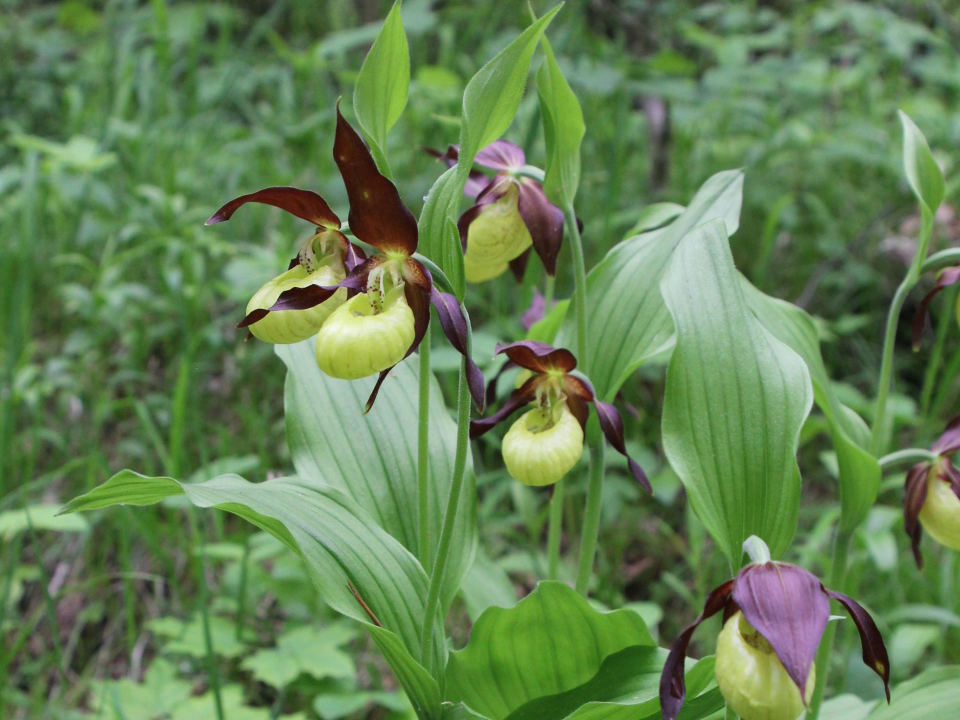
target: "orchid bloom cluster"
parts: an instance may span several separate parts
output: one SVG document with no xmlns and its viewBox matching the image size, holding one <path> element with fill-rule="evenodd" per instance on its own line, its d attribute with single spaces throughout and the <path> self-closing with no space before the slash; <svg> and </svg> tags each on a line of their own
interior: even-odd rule
<svg viewBox="0 0 960 720">
<path fill-rule="evenodd" d="M 914 557 L 918 567 L 922 569 L 923 561 L 920 549 L 921 526 L 940 544 L 960 551 L 960 471 L 951 463 L 950 456 L 960 450 L 960 414 L 947 425 L 943 434 L 931 447 L 931 452 L 938 458 L 934 461 L 919 463 L 911 468 L 906 476 L 904 502 L 904 524 L 906 532 L 911 540 Z"/>
<path fill-rule="evenodd" d="M 515 365 L 529 372 L 530 376 L 513 392 L 501 408 L 493 415 L 473 421 L 470 430 L 471 438 L 479 437 L 520 409 L 532 403 L 537 405 L 516 420 L 503 439 L 502 455 L 509 474 L 525 485 L 540 487 L 555 484 L 574 467 L 582 455 L 584 432 L 591 403 L 595 408 L 601 429 L 612 446 L 626 458 L 632 475 L 649 492 L 649 481 L 639 464 L 628 455 L 625 445 L 623 420 L 615 407 L 596 398 L 593 388 L 587 380 L 572 374 L 578 362 L 569 350 L 556 348 L 541 342 L 526 340 L 496 347 L 496 355 L 503 354 Z"/>
<path fill-rule="evenodd" d="M 814 575 L 795 565 L 770 561 L 769 552 L 762 540 L 753 536 L 743 544 L 758 560 L 744 567 L 735 578 L 724 583 L 709 594 L 703 612 L 673 643 L 661 675 L 660 700 L 663 720 L 675 720 L 685 699 L 684 666 L 686 651 L 695 630 L 705 620 L 723 611 L 723 628 L 718 638 L 715 659 L 715 677 L 726 703 L 744 720 L 795 720 L 809 703 L 815 684 L 814 658 L 830 617 L 829 598 L 838 601 L 850 614 L 860 634 L 863 662 L 883 680 L 888 703 L 890 666 L 884 642 L 872 617 L 852 598 L 824 587 Z"/>
<path fill-rule="evenodd" d="M 345 185 L 349 202 L 349 228 L 354 237 L 380 252 L 368 257 L 341 232 L 341 222 L 320 194 L 291 187 L 274 187 L 238 197 L 222 207 L 207 221 L 207 225 L 227 221 L 241 205 L 251 202 L 272 205 L 317 225 L 317 232 L 303 244 L 288 270 L 264 285 L 249 301 L 246 317 L 237 326 L 272 344 L 299 342 L 316 334 L 315 348 L 318 367 L 330 377 L 350 380 L 380 374 L 366 405 L 369 411 L 389 370 L 417 349 L 429 325 L 431 303 L 436 308 L 441 325 L 452 346 L 466 358 L 468 383 L 475 402 L 482 410 L 484 393 L 482 373 L 467 353 L 468 324 L 456 297 L 438 291 L 427 268 L 413 256 L 418 247 L 418 227 L 415 217 L 404 205 L 394 184 L 379 172 L 372 157 L 359 135 L 340 113 L 338 105 L 333 155 Z"/>
<path fill-rule="evenodd" d="M 540 183 L 518 172 L 526 166 L 525 154 L 519 146 L 504 140 L 498 140 L 477 153 L 474 163 L 498 173 L 492 179 L 478 170 L 472 169 L 464 190 L 467 196 L 476 198 L 475 204 L 461 215 L 458 224 L 464 255 L 465 276 L 469 282 L 480 283 L 498 277 L 509 267 L 519 279 L 523 276 L 531 249 L 537 253 L 549 275 L 555 275 L 557 258 L 562 244 L 564 216 L 562 211 L 548 200 Z M 452 144 L 445 153 L 427 150 L 449 166 L 457 165 L 459 152 Z"/>
</svg>

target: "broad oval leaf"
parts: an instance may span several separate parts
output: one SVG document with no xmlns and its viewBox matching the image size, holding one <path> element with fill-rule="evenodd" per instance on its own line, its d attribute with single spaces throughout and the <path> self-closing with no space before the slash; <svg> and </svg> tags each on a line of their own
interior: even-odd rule
<svg viewBox="0 0 960 720">
<path fill-rule="evenodd" d="M 387 134 L 402 113 L 407 101 L 410 76 L 410 63 L 407 39 L 402 25 L 401 14 L 401 0 L 396 0 L 364 61 L 357 79 L 353 100 L 355 114 L 371 145 L 381 173 L 386 170 L 386 144 Z"/>
<path fill-rule="evenodd" d="M 545 34 L 541 39 L 545 59 L 537 75 L 537 87 L 546 147 L 546 163 L 543 187 L 545 194 L 555 204 L 563 208 L 573 204 L 579 186 L 581 170 L 580 148 L 585 129 L 582 110 L 577 98 L 563 74 Z"/>
<path fill-rule="evenodd" d="M 718 173 L 707 180 L 677 219 L 665 227 L 621 242 L 587 275 L 587 326 L 590 375 L 598 396 L 608 402 L 612 401 L 622 384 L 643 362 L 671 345 L 674 325 L 660 293 L 660 281 L 677 246 L 685 235 L 696 226 L 717 218 L 724 220 L 728 234 L 733 234 L 738 227 L 742 200 L 743 174 L 739 169 Z M 561 344 L 570 346 L 575 333 L 569 322 L 563 329 Z"/>
<path fill-rule="evenodd" d="M 335 488 L 297 478 L 284 478 L 253 484 L 235 475 L 223 475 L 199 484 L 181 483 L 168 477 L 146 477 L 128 470 L 118 473 L 104 484 L 68 503 L 63 512 L 86 511 L 120 504 L 149 505 L 171 496 L 185 494 L 196 507 L 217 508 L 237 515 L 267 531 L 303 557 L 322 599 L 337 611 L 366 625 L 422 718 L 437 718 L 440 714 L 440 687 L 413 658 L 420 656 L 420 630 L 424 618 L 428 579 L 416 558 L 375 523 L 353 500 Z M 443 667 L 447 652 L 445 639 L 438 633 L 431 650 L 435 667 Z M 352 585 L 382 627 L 375 625 L 351 590 Z"/>
<path fill-rule="evenodd" d="M 603 613 L 595 610 L 569 586 L 556 582 L 542 582 L 526 598 L 510 609 L 492 607 L 484 612 L 473 627 L 468 645 L 462 650 L 451 654 L 446 671 L 446 701 L 461 702 L 471 710 L 494 720 L 502 720 L 527 702 L 572 690 L 595 677 L 606 657 L 632 646 L 656 646 L 641 617 L 630 609 Z"/>
<path fill-rule="evenodd" d="M 948 718 L 955 717 L 957 709 L 960 705 L 960 666 L 955 665 L 927 670 L 918 676 L 895 687 L 892 693 L 892 701 L 890 706 L 880 702 L 866 720 L 928 720 L 932 718 Z"/>
<path fill-rule="evenodd" d="M 414 356 L 397 365 L 382 386 L 375 407 L 364 416 L 364 405 L 376 378 L 353 381 L 334 380 L 317 368 L 312 340 L 292 345 L 276 345 L 276 352 L 286 365 L 285 407 L 288 441 L 297 476 L 335 487 L 351 497 L 385 530 L 414 554 L 418 548 L 417 462 L 419 403 L 419 363 Z M 435 379 L 431 378 L 429 469 L 430 485 L 429 503 L 431 537 L 439 537 L 453 472 L 456 441 L 456 424 L 444 404 L 443 395 Z M 469 459 L 442 592 L 442 607 L 448 608 L 474 558 L 477 546 L 476 497 L 472 464 Z"/>
<path fill-rule="evenodd" d="M 462 194 L 477 152 L 500 137 L 510 125 L 520 104 L 532 55 L 545 29 L 559 9 L 559 5 L 533 23 L 505 48 L 477 72 L 465 89 L 462 108 L 459 163 L 439 177 L 429 192 L 419 219 L 419 252 L 438 264 L 454 286 L 461 300 L 465 289 L 462 250 L 456 226 Z"/>
<path fill-rule="evenodd" d="M 660 286 L 678 336 L 667 374 L 662 429 L 665 454 L 687 490 L 692 507 L 734 567 L 740 568 L 743 542 L 752 534 L 765 539 L 775 559 L 785 551 L 798 525 L 800 478 L 796 455 L 800 429 L 812 405 L 811 380 L 805 363 L 792 349 L 766 331 L 749 310 L 733 261 L 723 221 L 715 220 L 694 230 L 683 239 Z"/>
<path fill-rule="evenodd" d="M 913 192 L 930 213 L 935 213 L 942 201 L 945 193 L 945 182 L 940 168 L 933 156 L 925 137 L 913 121 L 902 111 L 898 111 L 903 129 L 903 158 L 905 173 Z"/>
<path fill-rule="evenodd" d="M 878 494 L 881 477 L 880 464 L 865 445 L 858 444 L 858 437 L 869 443 L 869 432 L 864 432 L 863 421 L 837 399 L 821 355 L 819 337 L 812 318 L 802 309 L 788 302 L 768 296 L 756 288 L 744 277 L 740 276 L 746 299 L 754 315 L 772 335 L 793 349 L 806 363 L 812 382 L 815 400 L 826 418 L 838 461 L 841 505 L 841 528 L 848 533 L 856 528 L 866 517 Z"/>
</svg>

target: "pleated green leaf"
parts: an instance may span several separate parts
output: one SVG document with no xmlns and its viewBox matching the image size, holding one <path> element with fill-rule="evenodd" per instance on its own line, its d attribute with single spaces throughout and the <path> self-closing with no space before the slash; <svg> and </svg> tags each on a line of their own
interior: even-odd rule
<svg viewBox="0 0 960 720">
<path fill-rule="evenodd" d="M 903 129 L 903 158 L 905 173 L 912 190 L 926 210 L 931 213 L 936 211 L 944 198 L 945 190 L 945 182 L 939 166 L 933 156 L 925 137 L 913 121 L 904 112 L 898 111 Z"/>
<path fill-rule="evenodd" d="M 400 0 L 396 0 L 364 61 L 357 79 L 353 100 L 355 114 L 371 146 L 372 153 L 382 173 L 386 171 L 386 147 L 387 133 L 400 117 L 407 101 L 410 76 L 410 63 L 407 39 L 402 25 Z"/>
<path fill-rule="evenodd" d="M 376 404 L 366 416 L 362 412 L 376 378 L 353 381 L 336 380 L 322 373 L 316 365 L 312 340 L 297 344 L 276 346 L 276 352 L 286 365 L 285 408 L 288 440 L 295 469 L 300 478 L 330 485 L 349 495 L 384 529 L 412 553 L 418 552 L 417 468 L 419 365 L 415 356 L 398 364 L 382 385 Z M 431 537 L 438 538 L 452 478 L 456 441 L 456 424 L 444 404 L 439 384 L 431 377 L 429 497 Z M 469 460 L 442 593 L 443 608 L 448 608 L 472 562 L 477 548 L 476 497 L 472 464 Z"/>
<path fill-rule="evenodd" d="M 600 397 L 611 402 L 623 382 L 645 361 L 670 346 L 673 339 L 673 324 L 660 292 L 660 281 L 673 253 L 683 237 L 696 226 L 717 218 L 724 220 L 728 234 L 733 234 L 738 227 L 742 198 L 743 174 L 739 169 L 717 173 L 706 181 L 680 216 L 667 226 L 621 242 L 587 275 L 587 319 L 590 376 Z M 563 330 L 560 343 L 572 348 L 575 330 L 568 323 Z"/>
<path fill-rule="evenodd" d="M 626 648 L 637 646 L 656 647 L 641 617 L 629 609 L 604 613 L 594 610 L 580 595 L 563 583 L 542 581 L 530 595 L 510 609 L 493 607 L 484 612 L 473 627 L 468 645 L 462 650 L 452 653 L 447 666 L 445 699 L 456 703 L 461 702 L 471 710 L 493 720 L 502 720 L 525 704 L 538 699 L 571 691 L 587 682 L 597 674 L 606 658 Z"/>
<path fill-rule="evenodd" d="M 235 475 L 222 475 L 201 484 L 186 484 L 167 477 L 148 477 L 124 470 L 100 486 L 67 504 L 63 512 L 85 511 L 121 504 L 147 505 L 183 493 L 198 507 L 219 509 L 236 514 L 275 536 L 303 557 L 322 599 L 337 611 L 366 625 L 410 698 L 421 719 L 440 717 L 440 689 L 436 681 L 412 658 L 420 656 L 420 630 L 424 618 L 428 579 L 417 559 L 385 531 L 350 498 L 335 488 L 295 478 L 284 478 L 253 484 Z M 431 651 L 434 665 L 442 668 L 447 654 L 445 639 L 438 633 Z M 375 625 L 351 590 L 351 585 L 362 598 L 382 627 Z"/>
<path fill-rule="evenodd" d="M 800 429 L 812 405 L 813 394 L 807 365 L 795 351 L 766 331 L 749 310 L 733 261 L 723 220 L 715 220 L 690 232 L 680 243 L 660 286 L 678 337 L 668 370 L 662 426 L 665 454 L 685 486 L 693 509 L 734 567 L 740 568 L 743 542 L 752 534 L 765 539 L 775 559 L 785 551 L 798 525 L 800 477 L 796 454 Z"/>
<path fill-rule="evenodd" d="M 891 704 L 879 703 L 866 720 L 923 720 L 955 718 L 960 707 L 960 666 L 955 665 L 927 670 L 915 678 L 893 688 Z"/>
<path fill-rule="evenodd" d="M 825 416 L 838 461 L 841 505 L 841 529 L 851 532 L 865 519 L 878 494 L 881 476 L 879 463 L 869 450 L 869 433 L 862 419 L 838 400 L 833 390 L 821 353 L 818 333 L 811 317 L 799 307 L 785 301 L 765 295 L 741 276 L 740 280 L 750 309 L 768 332 L 792 348 L 805 362 L 810 374 L 816 402 Z"/>
<path fill-rule="evenodd" d="M 542 34 L 561 6 L 559 5 L 527 28 L 512 42 L 477 72 L 465 88 L 461 120 L 459 163 L 439 177 L 427 195 L 419 220 L 419 252 L 435 262 L 445 272 L 461 300 L 465 289 L 462 251 L 456 226 L 462 194 L 477 152 L 500 137 L 511 124 L 522 98 L 531 59 Z"/>
<path fill-rule="evenodd" d="M 577 98 L 562 72 L 547 37 L 543 35 L 541 42 L 544 53 L 544 61 L 537 75 L 537 87 L 546 147 L 546 164 L 543 188 L 548 198 L 556 205 L 563 207 L 573 204 L 579 186 L 581 170 L 580 145 L 585 132 L 585 127 L 582 110 Z"/>
</svg>

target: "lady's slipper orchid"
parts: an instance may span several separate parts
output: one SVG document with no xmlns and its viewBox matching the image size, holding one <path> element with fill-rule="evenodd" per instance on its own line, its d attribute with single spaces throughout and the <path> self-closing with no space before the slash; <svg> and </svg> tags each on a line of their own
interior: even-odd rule
<svg viewBox="0 0 960 720">
<path fill-rule="evenodd" d="M 814 657 L 830 616 L 829 597 L 840 602 L 850 614 L 860 634 L 863 661 L 883 679 L 888 702 L 890 666 L 883 640 L 871 616 L 850 597 L 827 589 L 809 572 L 797 566 L 767 560 L 746 565 L 736 577 L 711 592 L 700 616 L 682 632 L 672 646 L 662 672 L 660 687 L 661 712 L 664 720 L 675 720 L 685 698 L 684 663 L 687 647 L 696 628 L 709 617 L 723 611 L 724 627 L 718 639 L 715 658 L 715 677 L 727 704 L 744 720 L 795 720 L 809 701 L 815 681 Z"/>
<path fill-rule="evenodd" d="M 527 164 L 523 149 L 508 141 L 498 140 L 476 154 L 474 162 L 497 173 L 492 179 L 472 170 L 464 192 L 477 199 L 475 205 L 463 213 L 458 223 L 464 253 L 465 273 L 467 281 L 478 283 L 498 277 L 510 266 L 518 278 L 523 276 L 531 247 L 540 257 L 548 274 L 555 275 L 556 261 L 562 244 L 564 213 L 547 199 L 540 183 L 517 172 Z M 450 166 L 457 164 L 458 147 L 451 146 L 445 154 L 430 152 Z"/>
<path fill-rule="evenodd" d="M 470 438 L 479 437 L 524 406 L 536 403 L 536 409 L 529 411 L 516 421 L 504 438 L 502 452 L 508 471 L 515 478 L 526 485 L 543 486 L 557 482 L 574 466 L 582 454 L 583 434 L 589 411 L 588 402 L 594 405 L 602 431 L 612 446 L 627 458 L 631 474 L 650 492 L 650 485 L 641 467 L 628 455 L 625 447 L 623 422 L 615 407 L 596 398 L 590 383 L 572 374 L 578 361 L 569 350 L 555 348 L 544 343 L 528 340 L 497 346 L 496 354 L 505 354 L 511 363 L 530 372 L 530 376 L 510 396 L 506 403 L 492 416 L 471 421 Z"/>
<path fill-rule="evenodd" d="M 319 230 L 291 264 L 290 270 L 262 288 L 250 302 L 247 315 L 237 327 L 249 327 L 254 335 L 271 342 L 294 342 L 317 333 L 316 350 L 319 367 L 330 376 L 353 380 L 378 373 L 379 377 L 367 403 L 368 411 L 376 398 L 379 388 L 392 367 L 417 349 L 429 324 L 431 303 L 436 307 L 441 325 L 452 345 L 466 358 L 469 388 L 478 407 L 483 408 L 483 376 L 467 353 L 467 323 L 456 297 L 437 290 L 426 267 L 413 257 L 418 245 L 418 225 L 413 215 L 403 204 L 395 185 L 377 170 L 375 162 L 359 135 L 340 113 L 338 105 L 333 154 L 345 185 L 350 206 L 349 215 L 350 233 L 380 252 L 368 258 L 340 232 L 340 220 L 318 194 L 290 187 L 270 188 L 236 198 L 217 211 L 206 224 L 227 221 L 242 204 L 253 202 L 270 204 L 316 224 Z M 332 239 L 337 240 L 340 256 L 318 255 L 317 248 L 328 254 Z M 324 268 L 335 268 L 337 258 L 342 264 L 342 274 L 324 274 Z M 306 318 L 303 322 L 281 319 L 287 316 Z"/>
<path fill-rule="evenodd" d="M 936 283 L 929 293 L 923 298 L 914 316 L 912 330 L 912 337 L 914 350 L 920 349 L 923 332 L 925 328 L 929 305 L 935 296 L 945 289 L 960 282 L 960 265 L 943 269 L 939 274 Z M 960 295 L 957 299 L 956 312 L 958 323 L 960 323 Z"/>
<path fill-rule="evenodd" d="M 960 414 L 950 422 L 941 436 L 931 447 L 931 451 L 938 457 L 937 461 L 920 463 L 911 468 L 906 477 L 904 503 L 905 530 L 911 539 L 913 552 L 918 568 L 924 567 L 920 548 L 921 526 L 940 544 L 960 551 L 960 471 L 952 463 L 949 456 L 960 449 Z"/>
</svg>

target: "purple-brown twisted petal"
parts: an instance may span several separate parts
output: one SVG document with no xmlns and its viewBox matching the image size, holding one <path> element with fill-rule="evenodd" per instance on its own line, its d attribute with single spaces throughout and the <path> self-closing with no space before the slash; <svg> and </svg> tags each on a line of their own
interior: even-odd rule
<svg viewBox="0 0 960 720">
<path fill-rule="evenodd" d="M 461 241 L 462 251 L 466 253 L 470 225 L 486 208 L 486 206 L 493 203 L 505 194 L 507 185 L 503 181 L 503 176 L 498 176 L 493 180 L 488 182 L 476 196 L 475 204 L 462 213 L 457 222 L 457 226 Z"/>
<path fill-rule="evenodd" d="M 480 412 L 484 410 L 484 378 L 479 368 L 470 356 L 467 347 L 468 327 L 459 301 L 453 294 L 440 292 L 434 286 L 431 291 L 431 302 L 436 309 L 440 323 L 446 337 L 451 344 L 465 359 L 466 365 L 467 380 L 471 395 Z"/>
<path fill-rule="evenodd" d="M 923 298 L 914 316 L 912 327 L 913 348 L 916 352 L 920 348 L 925 327 L 929 306 L 934 297 L 946 288 L 960 281 L 960 266 L 944 269 L 939 275 L 936 283 L 929 293 Z"/>
<path fill-rule="evenodd" d="M 350 206 L 349 217 L 350 229 L 354 236 L 383 252 L 401 253 L 410 256 L 416 251 L 418 240 L 417 222 L 414 216 L 404 205 L 394 184 L 379 172 L 369 151 L 361 138 L 340 113 L 338 103 L 337 110 L 337 122 L 333 153 L 347 191 Z"/>
<path fill-rule="evenodd" d="M 734 586 L 734 581 L 730 580 L 712 591 L 708 597 L 703 610 L 696 620 L 680 634 L 671 647 L 661 675 L 659 690 L 660 706 L 663 720 L 675 720 L 681 709 L 685 698 L 684 666 L 687 649 L 693 634 L 701 623 L 726 608 Z"/>
<path fill-rule="evenodd" d="M 509 262 L 508 264 L 511 271 L 515 279 L 519 284 L 523 281 L 531 252 L 531 248 L 528 247 L 523 253 Z"/>
<path fill-rule="evenodd" d="M 941 456 L 950 455 L 960 449 L 960 415 L 958 415 L 949 422 L 940 438 L 931 446 L 931 451 Z"/>
<path fill-rule="evenodd" d="M 500 368 L 493 377 L 487 384 L 485 395 L 485 404 L 489 406 L 495 403 L 497 396 L 497 389 L 500 376 L 510 369 L 517 366 L 508 359 Z"/>
<path fill-rule="evenodd" d="M 748 622 L 767 640 L 790 677 L 800 690 L 801 697 L 805 697 L 807 681 L 822 636 L 830 616 L 830 607 L 819 580 L 809 572 L 797 566 L 780 563 L 749 564 L 736 576 L 732 596 Z"/>
<path fill-rule="evenodd" d="M 344 287 L 348 289 L 348 294 L 352 295 L 366 287 L 368 273 L 387 259 L 382 256 L 375 256 L 365 260 L 357 266 L 338 285 L 328 286 L 311 285 L 304 287 L 295 287 L 281 293 L 274 305 L 267 309 L 257 309 L 248 314 L 236 327 L 243 328 L 258 322 L 271 312 L 308 309 L 316 306 L 325 301 L 335 293 L 337 289 Z"/>
<path fill-rule="evenodd" d="M 315 192 L 286 186 L 276 186 L 267 188 L 235 198 L 224 205 L 207 220 L 205 225 L 211 225 L 229 220 L 237 209 L 243 205 L 250 202 L 271 205 L 316 225 L 330 229 L 339 228 L 341 224 L 339 219 L 322 197 Z"/>
<path fill-rule="evenodd" d="M 464 189 L 464 194 L 468 197 L 476 198 L 489 187 L 492 181 L 490 177 L 475 169 L 471 169 L 468 176 Z M 429 154 L 433 156 L 448 167 L 452 167 L 456 165 L 458 161 L 459 149 L 457 145 L 449 145 L 447 151 L 442 153 L 434 148 L 424 146 L 422 149 Z"/>
<path fill-rule="evenodd" d="M 556 275 L 556 262 L 562 245 L 564 218 L 563 212 L 549 201 L 539 183 L 528 178 L 523 178 L 518 181 L 519 189 L 518 210 L 530 234 L 533 248 L 540 258 L 548 274 L 552 276 Z"/>
<path fill-rule="evenodd" d="M 513 392 L 501 408 L 491 416 L 471 421 L 470 428 L 470 438 L 474 439 L 481 436 L 501 422 L 507 419 L 512 413 L 534 401 L 538 385 L 543 381 L 543 376 L 535 375 L 530 378 L 519 388 Z"/>
<path fill-rule="evenodd" d="M 545 343 L 531 340 L 524 340 L 505 345 L 497 344 L 495 354 L 506 354 L 509 360 L 519 366 L 537 373 L 545 373 L 552 370 L 568 373 L 576 369 L 577 361 L 575 357 L 569 350 L 561 348 L 555 348 Z"/>
<path fill-rule="evenodd" d="M 529 331 L 532 326 L 544 318 L 546 314 L 546 300 L 543 294 L 539 290 L 535 288 L 533 297 L 530 306 L 520 315 L 520 322 L 525 331 Z"/>
<path fill-rule="evenodd" d="M 524 166 L 526 162 L 524 151 L 514 143 L 504 140 L 497 140 L 478 152 L 474 159 L 475 163 L 484 167 L 501 172 L 509 171 Z"/>
<path fill-rule="evenodd" d="M 839 592 L 833 591 L 821 586 L 822 592 L 827 596 L 841 603 L 851 616 L 858 630 L 861 639 L 862 649 L 862 658 L 865 664 L 880 676 L 884 683 L 884 688 L 888 705 L 891 699 L 889 686 L 890 670 L 890 663 L 883 639 L 875 623 L 869 613 L 853 599 Z"/>
<path fill-rule="evenodd" d="M 923 570 L 923 560 L 920 545 L 922 528 L 918 518 L 926 499 L 928 487 L 928 477 L 932 466 L 928 463 L 921 463 L 911 467 L 906 476 L 903 506 L 904 514 L 904 529 L 911 541 L 911 546 L 917 568 Z"/>
</svg>

